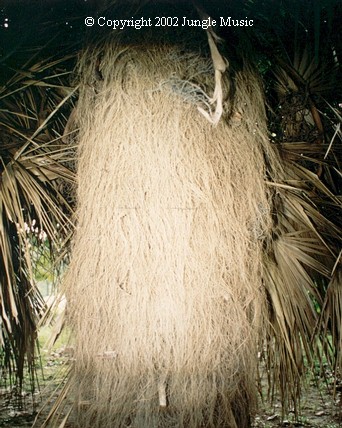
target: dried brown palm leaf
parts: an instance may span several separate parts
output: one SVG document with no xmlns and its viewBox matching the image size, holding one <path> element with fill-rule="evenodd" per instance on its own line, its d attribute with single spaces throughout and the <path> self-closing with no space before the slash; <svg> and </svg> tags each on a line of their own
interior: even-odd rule
<svg viewBox="0 0 342 428">
<path fill-rule="evenodd" d="M 340 355 L 339 343 L 341 335 L 340 315 L 337 309 L 340 303 L 336 287 L 330 286 L 329 298 L 326 294 L 326 288 L 322 284 L 329 282 L 338 254 L 341 241 L 341 227 L 338 220 L 341 210 L 341 201 L 314 172 L 302 165 L 304 157 L 300 156 L 296 160 L 284 158 L 283 171 L 277 171 L 278 180 L 268 184 L 275 189 L 275 197 L 274 214 L 275 222 L 271 239 L 266 246 L 264 278 L 269 300 L 270 325 L 266 338 L 266 359 L 272 393 L 276 392 L 275 383 L 281 394 L 285 412 L 292 407 L 298 410 L 302 380 L 301 376 L 312 362 L 321 358 L 321 349 L 330 349 L 336 362 Z M 311 145 L 300 143 L 301 153 L 319 152 L 322 160 L 324 155 L 324 150 L 317 150 Z M 334 319 L 334 349 L 331 351 L 328 333 Z M 279 146 L 291 149 L 290 144 Z M 324 320 L 324 327 L 320 323 L 320 319 Z"/>
<path fill-rule="evenodd" d="M 320 326 L 322 329 L 322 336 L 329 338 L 331 335 L 331 344 L 327 342 L 324 348 L 326 354 L 336 374 L 340 373 L 342 365 L 342 336 L 341 332 L 342 326 L 342 285 L 341 262 L 341 256 L 342 252 L 340 252 L 335 264 L 331 279 L 327 287 L 320 322 Z"/>
<path fill-rule="evenodd" d="M 38 322 L 42 315 L 45 304 L 36 287 L 34 275 L 34 252 L 31 246 L 39 247 L 39 236 L 49 241 L 50 249 L 57 249 L 60 245 L 59 241 L 60 237 L 69 235 L 72 227 L 70 216 L 72 209 L 70 197 L 63 190 L 63 186 L 72 186 L 74 179 L 73 167 L 74 149 L 72 145 L 63 143 L 61 139 L 68 112 L 72 107 L 71 99 L 74 93 L 67 87 L 66 73 L 58 68 L 70 58 L 56 60 L 45 60 L 30 66 L 28 72 L 20 70 L 14 74 L 0 91 L 0 128 L 2 132 L 2 145 L 0 149 L 0 252 L 1 256 L 0 295 L 0 350 L 1 370 L 4 377 L 15 383 L 21 388 L 26 364 L 31 376 L 32 386 L 34 381 L 35 359 L 35 348 Z M 40 230 L 35 234 L 27 233 L 33 222 L 37 223 L 34 230 Z M 57 224 L 59 228 L 59 236 L 55 235 Z"/>
</svg>

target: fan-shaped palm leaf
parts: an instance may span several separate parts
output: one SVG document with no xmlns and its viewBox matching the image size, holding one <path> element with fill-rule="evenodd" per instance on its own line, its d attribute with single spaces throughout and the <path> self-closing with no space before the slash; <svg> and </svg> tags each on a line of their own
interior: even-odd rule
<svg viewBox="0 0 342 428">
<path fill-rule="evenodd" d="M 35 363 L 35 343 L 37 335 L 37 323 L 42 314 L 45 304 L 36 287 L 33 271 L 32 241 L 26 232 L 32 223 L 36 223 L 35 230 L 39 231 L 41 238 L 47 238 L 51 247 L 57 248 L 60 235 L 68 236 L 72 227 L 70 216 L 72 210 L 70 196 L 65 193 L 64 189 L 73 183 L 74 177 L 72 170 L 74 151 L 72 144 L 65 144 L 62 140 L 63 131 L 74 91 L 66 85 L 66 78 L 69 73 L 63 69 L 70 57 L 56 59 L 52 58 L 26 64 L 28 68 L 14 72 L 12 76 L 0 90 L 0 128 L 2 132 L 2 145 L 0 149 L 0 251 L 1 255 L 0 296 L 0 362 L 4 376 L 12 378 L 21 386 L 26 362 L 33 382 Z M 57 223 L 59 227 L 59 236 L 56 236 Z"/>
</svg>

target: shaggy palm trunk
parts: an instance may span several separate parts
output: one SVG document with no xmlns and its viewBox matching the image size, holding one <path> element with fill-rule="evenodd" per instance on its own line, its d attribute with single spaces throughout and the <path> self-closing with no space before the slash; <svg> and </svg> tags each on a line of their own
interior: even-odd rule
<svg viewBox="0 0 342 428">
<path fill-rule="evenodd" d="M 66 283 L 70 320 L 76 336 L 75 365 L 72 377 L 79 427 L 125 427 L 146 428 L 169 427 L 248 427 L 254 407 L 254 386 L 259 334 L 263 322 L 264 296 L 261 283 L 263 237 L 269 233 L 270 217 L 269 200 L 264 182 L 265 174 L 264 153 L 269 150 L 261 92 L 256 76 L 246 70 L 236 74 L 234 104 L 230 104 L 231 118 L 223 117 L 216 127 L 209 123 L 196 107 L 208 107 L 206 94 L 212 94 L 214 80 L 210 57 L 171 46 L 134 46 L 113 40 L 101 48 L 89 49 L 80 60 L 81 87 L 78 107 L 79 141 L 78 185 L 78 227 L 73 250 L 73 256 Z"/>
</svg>

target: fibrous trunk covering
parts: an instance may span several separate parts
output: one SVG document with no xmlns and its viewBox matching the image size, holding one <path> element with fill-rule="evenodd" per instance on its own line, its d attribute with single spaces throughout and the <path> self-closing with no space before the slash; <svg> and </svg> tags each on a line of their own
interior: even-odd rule
<svg viewBox="0 0 342 428">
<path fill-rule="evenodd" d="M 264 153 L 269 150 L 266 134 L 262 95 L 257 80 L 250 71 L 239 71 L 234 78 L 234 98 L 229 101 L 230 117 L 223 117 L 215 128 L 196 108 L 208 106 L 206 94 L 212 95 L 214 80 L 210 57 L 171 46 L 138 46 L 109 41 L 104 47 L 88 49 L 80 61 L 81 84 L 78 108 L 79 137 L 78 190 L 78 226 L 71 264 L 66 282 L 70 319 L 76 338 L 75 366 L 72 380 L 80 427 L 123 427 L 146 428 L 173 427 L 244 427 L 249 425 L 249 416 L 253 408 L 255 364 L 264 303 L 261 280 L 263 237 L 269 232 L 270 218 L 269 200 L 264 182 L 265 176 Z"/>
</svg>

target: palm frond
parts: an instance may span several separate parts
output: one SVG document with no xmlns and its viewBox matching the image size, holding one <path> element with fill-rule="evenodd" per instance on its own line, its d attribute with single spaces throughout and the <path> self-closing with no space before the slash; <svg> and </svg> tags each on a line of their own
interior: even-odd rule
<svg viewBox="0 0 342 428">
<path fill-rule="evenodd" d="M 74 180 L 73 166 L 75 149 L 72 143 L 66 144 L 62 140 L 65 123 L 71 109 L 74 90 L 70 90 L 67 80 L 68 73 L 63 69 L 70 59 L 70 56 L 55 59 L 51 58 L 30 64 L 29 68 L 15 72 L 5 85 L 0 89 L 0 128 L 2 132 L 2 145 L 0 149 L 0 251 L 1 255 L 0 298 L 0 365 L 4 376 L 21 388 L 26 364 L 31 376 L 32 385 L 34 380 L 35 360 L 35 348 L 38 323 L 43 314 L 45 303 L 36 286 L 34 275 L 34 246 L 39 245 L 39 238 L 35 244 L 26 231 L 34 221 L 41 235 L 49 241 L 50 248 L 59 248 L 59 238 L 69 236 L 73 226 L 71 220 L 73 197 L 64 190 L 73 186 Z M 59 231 L 56 235 L 57 226 Z"/>
<path fill-rule="evenodd" d="M 284 406 L 285 413 L 293 406 L 297 412 L 302 382 L 301 376 L 314 361 L 322 361 L 322 351 L 335 369 L 341 365 L 341 323 L 339 282 L 341 234 L 341 211 L 342 205 L 335 179 L 331 178 L 335 168 L 338 167 L 334 157 L 340 149 L 336 141 L 334 147 L 330 142 L 286 141 L 277 144 L 283 163 L 283 170 L 278 170 L 275 179 L 269 183 L 274 193 L 274 225 L 271 238 L 266 244 L 267 250 L 265 254 L 265 284 L 269 302 L 269 328 L 266 338 L 266 364 L 269 371 L 270 393 L 275 393 L 278 386 Z M 329 157 L 325 155 L 329 146 L 331 150 Z M 317 173 L 317 164 L 322 168 L 321 173 Z M 340 138 L 337 133 L 334 138 Z"/>
<path fill-rule="evenodd" d="M 327 287 L 324 301 L 322 307 L 323 307 L 322 314 L 320 321 L 320 326 L 323 337 L 329 337 L 331 334 L 331 348 L 329 343 L 326 344 L 325 351 L 329 359 L 331 358 L 331 364 L 336 374 L 342 366 L 342 337 L 341 333 L 342 317 L 342 277 L 340 265 L 341 263 L 341 251 L 336 262 L 336 271 L 334 271 L 331 279 Z"/>
</svg>

